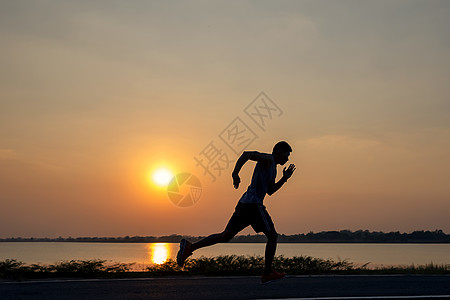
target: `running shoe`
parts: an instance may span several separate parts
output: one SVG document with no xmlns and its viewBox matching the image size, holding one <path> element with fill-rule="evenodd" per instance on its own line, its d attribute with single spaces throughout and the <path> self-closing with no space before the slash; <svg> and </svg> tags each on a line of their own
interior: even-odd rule
<svg viewBox="0 0 450 300">
<path fill-rule="evenodd" d="M 271 273 L 267 275 L 262 275 L 261 278 L 261 283 L 263 284 L 267 284 L 273 281 L 281 279 L 285 277 L 286 275 L 286 273 L 280 273 L 272 269 Z"/>
<path fill-rule="evenodd" d="M 192 255 L 193 252 L 191 250 L 191 242 L 187 241 L 186 239 L 182 239 L 180 243 L 180 248 L 177 254 L 177 264 L 181 267 L 183 267 L 185 261 L 188 257 Z"/>
</svg>

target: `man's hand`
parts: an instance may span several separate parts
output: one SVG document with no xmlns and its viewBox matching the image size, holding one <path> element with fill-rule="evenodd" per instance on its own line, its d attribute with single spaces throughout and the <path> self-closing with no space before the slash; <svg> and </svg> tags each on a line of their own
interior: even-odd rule
<svg viewBox="0 0 450 300">
<path fill-rule="evenodd" d="M 290 164 L 288 168 L 286 170 L 286 166 L 283 170 L 283 179 L 286 181 L 291 177 L 296 168 L 294 164 Z"/>
<path fill-rule="evenodd" d="M 237 172 L 233 172 L 232 175 L 233 180 L 233 184 L 236 190 L 239 186 L 240 182 L 240 178 Z"/>
</svg>

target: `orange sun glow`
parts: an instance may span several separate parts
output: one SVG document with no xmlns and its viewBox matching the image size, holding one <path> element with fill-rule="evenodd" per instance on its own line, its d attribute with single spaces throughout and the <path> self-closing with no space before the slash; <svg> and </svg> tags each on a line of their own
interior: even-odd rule
<svg viewBox="0 0 450 300">
<path fill-rule="evenodd" d="M 155 184 L 162 187 L 168 186 L 167 185 L 173 177 L 174 175 L 168 168 L 162 167 L 153 172 L 152 179 Z"/>
</svg>

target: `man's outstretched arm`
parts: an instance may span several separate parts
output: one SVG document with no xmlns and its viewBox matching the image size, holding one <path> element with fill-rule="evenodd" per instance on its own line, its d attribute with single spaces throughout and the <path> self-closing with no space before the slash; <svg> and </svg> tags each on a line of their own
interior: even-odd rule
<svg viewBox="0 0 450 300">
<path fill-rule="evenodd" d="M 244 151 L 241 156 L 240 156 L 236 162 L 235 167 L 232 173 L 233 183 L 233 184 L 236 189 L 239 187 L 240 181 L 239 172 L 244 164 L 249 160 L 251 160 L 263 163 L 269 165 L 272 163 L 272 156 L 268 154 L 255 151 Z"/>
<path fill-rule="evenodd" d="M 288 168 L 286 170 L 286 166 L 283 170 L 283 175 L 278 182 L 274 183 L 268 187 L 268 189 L 267 193 L 269 196 L 271 195 L 280 189 L 283 185 L 292 175 L 295 170 L 296 169 L 294 164 L 290 164 Z"/>
</svg>

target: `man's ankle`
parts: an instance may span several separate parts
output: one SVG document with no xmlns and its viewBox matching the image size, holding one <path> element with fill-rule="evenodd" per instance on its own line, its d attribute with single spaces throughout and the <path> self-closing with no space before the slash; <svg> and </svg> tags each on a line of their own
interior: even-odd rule
<svg viewBox="0 0 450 300">
<path fill-rule="evenodd" d="M 265 267 L 263 271 L 263 276 L 268 276 L 271 272 L 271 268 L 267 268 Z"/>
</svg>

